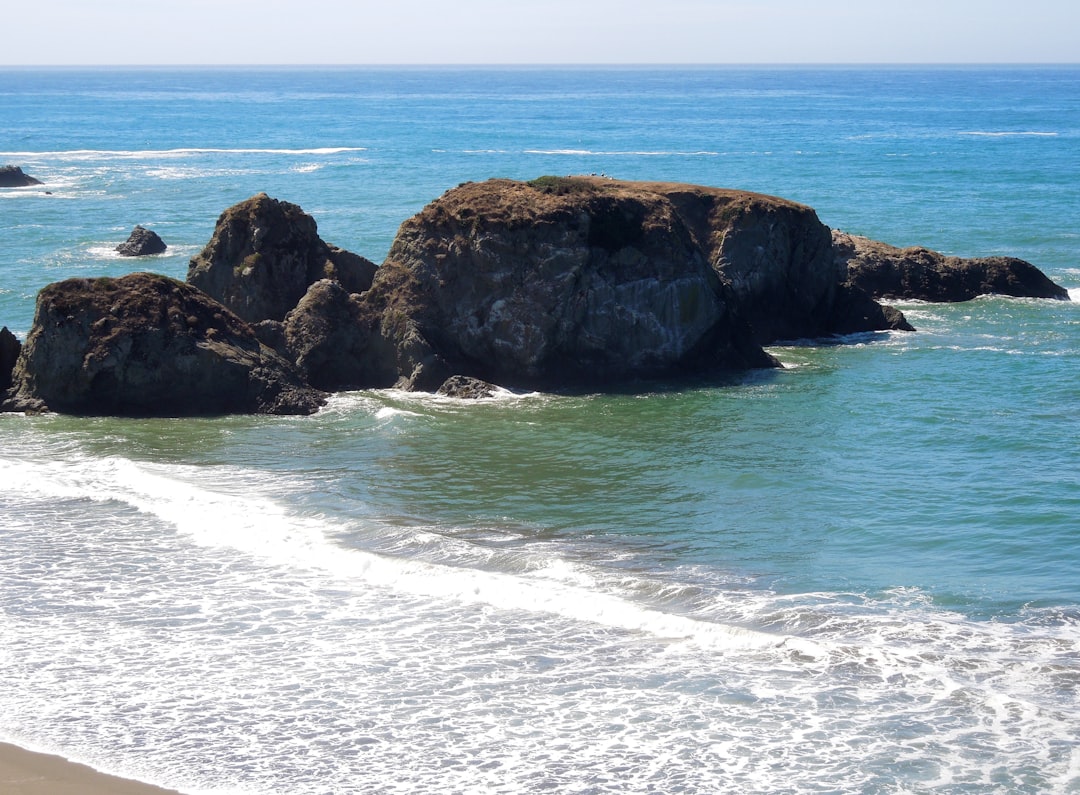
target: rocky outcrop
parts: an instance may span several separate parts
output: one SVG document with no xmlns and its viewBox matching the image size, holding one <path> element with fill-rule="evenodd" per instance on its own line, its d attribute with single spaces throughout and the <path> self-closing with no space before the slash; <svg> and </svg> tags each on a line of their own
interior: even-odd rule
<svg viewBox="0 0 1080 795">
<path fill-rule="evenodd" d="M 505 385 L 538 388 L 775 365 L 759 344 L 782 338 L 818 336 L 835 333 L 841 290 L 829 232 L 810 208 L 773 197 L 680 184 L 549 177 L 526 183 L 502 180 L 465 184 L 450 191 L 403 224 L 362 305 L 395 355 L 400 387 L 435 390 L 451 375 L 462 374 Z M 847 313 L 844 332 L 896 327 L 885 315 Z"/>
<path fill-rule="evenodd" d="M 21 350 L 21 344 L 5 325 L 0 330 L 0 400 L 2 400 L 5 392 L 9 389 L 12 383 L 12 372 Z"/>
<path fill-rule="evenodd" d="M 304 414 L 316 411 L 326 396 L 306 384 L 291 364 L 258 341 L 249 325 L 190 285 L 154 274 L 136 273 L 121 278 L 71 279 L 46 286 L 38 296 L 34 321 L 13 373 L 14 386 L 5 407 L 9 410 L 50 410 L 72 414 L 152 416 L 212 415 L 230 413 Z"/>
<path fill-rule="evenodd" d="M 1069 300 L 1068 291 L 1055 283 L 1031 263 L 1016 258 L 1000 256 L 968 259 L 945 255 L 922 247 L 899 248 L 880 242 L 834 230 L 833 235 L 834 256 L 838 267 L 845 271 L 849 281 L 875 297 L 936 302 L 956 302 L 970 300 L 980 295 L 993 294 L 1008 296 Z"/>
<path fill-rule="evenodd" d="M 41 181 L 24 173 L 20 167 L 12 165 L 0 166 L 0 188 L 19 187 L 25 187 L 44 184 Z"/>
<path fill-rule="evenodd" d="M 476 400 L 493 397 L 499 387 L 478 379 L 459 375 L 455 375 L 447 379 L 435 393 L 441 396 L 467 400 Z"/>
<path fill-rule="evenodd" d="M 313 386 L 329 391 L 392 385 L 396 378 L 392 354 L 375 331 L 373 320 L 364 310 L 357 294 L 349 294 L 339 283 L 325 278 L 313 284 L 298 304 L 288 315 L 284 323 L 285 351 Z"/>
<path fill-rule="evenodd" d="M 370 286 L 377 266 L 362 257 L 327 244 L 318 236 L 316 221 L 298 206 L 260 194 L 225 210 L 219 218 L 211 239 L 202 252 L 190 261 L 187 281 L 222 303 L 247 322 L 267 320 L 283 321 L 314 282 L 326 278 L 338 281 L 348 293 L 362 292 Z"/>
<path fill-rule="evenodd" d="M 163 253 L 167 250 L 167 246 L 161 238 L 154 232 L 145 228 L 140 225 L 136 225 L 126 241 L 115 248 L 120 255 L 133 257 L 155 255 Z"/>
</svg>

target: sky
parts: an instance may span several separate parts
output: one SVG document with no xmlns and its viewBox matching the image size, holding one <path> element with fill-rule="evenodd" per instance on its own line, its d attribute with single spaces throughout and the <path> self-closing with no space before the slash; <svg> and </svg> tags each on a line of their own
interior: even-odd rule
<svg viewBox="0 0 1080 795">
<path fill-rule="evenodd" d="M 1072 0 L 657 0 L 5 0 L 0 12 L 0 65 L 504 64 L 1080 63 L 1080 2 Z"/>
</svg>

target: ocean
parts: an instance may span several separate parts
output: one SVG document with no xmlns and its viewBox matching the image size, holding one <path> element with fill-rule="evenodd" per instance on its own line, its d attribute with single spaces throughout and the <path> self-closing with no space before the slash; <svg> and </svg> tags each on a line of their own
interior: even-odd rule
<svg viewBox="0 0 1080 795">
<path fill-rule="evenodd" d="M 0 156 L 46 184 L 0 192 L 0 323 L 25 338 L 39 288 L 62 278 L 151 270 L 182 279 L 225 208 L 261 191 L 304 207 L 326 241 L 382 262 L 401 221 L 462 181 L 587 173 L 755 190 L 810 204 L 827 225 L 901 246 L 919 244 L 958 256 L 1017 255 L 1071 290 L 1072 302 L 983 297 L 963 304 L 900 303 L 917 332 L 784 342 L 770 348 L 785 368 L 745 373 L 717 386 L 654 384 L 610 394 L 506 394 L 475 402 L 390 391 L 340 393 L 316 416 L 143 419 L 0 416 L 0 738 L 195 795 L 335 795 L 342 793 L 1080 793 L 1080 67 L 0 69 Z M 113 251 L 137 223 L 157 231 L 170 247 L 163 256 L 130 260 Z"/>
</svg>

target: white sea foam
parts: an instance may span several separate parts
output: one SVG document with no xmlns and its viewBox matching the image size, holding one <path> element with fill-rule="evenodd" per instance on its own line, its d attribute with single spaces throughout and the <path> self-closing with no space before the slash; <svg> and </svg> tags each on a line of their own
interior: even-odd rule
<svg viewBox="0 0 1080 795">
<path fill-rule="evenodd" d="M 958 133 L 959 135 L 970 136 L 993 137 L 1057 137 L 1059 133 L 1052 131 L 963 131 Z"/>
<path fill-rule="evenodd" d="M 147 159 L 180 158 L 210 154 L 234 154 L 239 155 L 262 154 L 292 156 L 331 155 L 367 151 L 366 147 L 324 147 L 291 149 L 287 148 L 195 148 L 187 148 L 136 150 L 100 150 L 88 149 L 44 151 L 0 152 L 0 159 L 16 159 L 21 160 L 34 159 L 92 160 L 107 159 Z"/>
<path fill-rule="evenodd" d="M 720 156 L 720 152 L 707 150 L 691 151 L 667 150 L 615 150 L 611 151 L 579 149 L 527 149 L 522 153 L 532 155 L 594 156 L 632 156 L 651 157 L 670 156 L 693 157 L 705 157 Z"/>
<path fill-rule="evenodd" d="M 1080 302 L 1080 286 L 1075 288 L 1069 288 L 1068 293 L 1069 297 L 1072 302 Z"/>
<path fill-rule="evenodd" d="M 184 478 L 178 469 L 114 458 L 83 463 L 25 467 L 0 462 L 0 473 L 18 492 L 38 492 L 54 498 L 108 500 L 129 504 L 170 524 L 202 545 L 232 547 L 278 563 L 301 564 L 334 573 L 338 576 L 420 596 L 467 603 L 481 603 L 504 610 L 550 613 L 575 620 L 677 640 L 689 640 L 714 648 L 768 648 L 783 645 L 785 638 L 746 628 L 716 624 L 651 609 L 618 596 L 580 587 L 585 580 L 581 575 L 568 582 L 566 566 L 552 563 L 553 577 L 534 571 L 531 577 L 394 558 L 353 549 L 343 549 L 328 538 L 342 529 L 319 519 L 293 515 L 269 497 L 255 494 L 247 487 L 242 494 L 210 488 L 199 483 L 203 476 L 195 472 Z M 395 416 L 409 412 L 384 407 L 377 416 Z"/>
<path fill-rule="evenodd" d="M 5 540 L 4 644 L 0 644 L 0 701 L 8 737 L 112 770 L 195 792 L 284 791 L 304 795 L 349 789 L 420 792 L 437 780 L 445 791 L 529 791 L 589 780 L 595 793 L 809 791 L 828 780 L 837 792 L 923 791 L 933 782 L 951 782 L 968 791 L 1004 791 L 1032 778 L 1067 792 L 1077 784 L 1077 755 L 1069 751 L 1077 716 L 1066 699 L 1080 646 L 1075 624 L 1040 628 L 974 622 L 935 607 L 928 595 L 912 587 L 873 597 L 856 594 L 704 590 L 714 604 L 698 606 L 705 619 L 654 608 L 631 594 L 655 589 L 624 568 L 622 590 L 611 587 L 612 574 L 556 556 L 523 574 L 433 564 L 342 547 L 331 539 L 346 520 L 301 514 L 284 499 L 286 481 L 259 471 L 147 464 L 123 458 L 95 459 L 71 450 L 49 463 L 0 459 L 6 498 L 35 501 L 58 520 L 107 510 L 108 521 L 16 531 Z M 676 595 L 698 577 L 685 570 L 656 596 Z M 132 745 L 155 749 L 149 758 L 123 752 Z M 402 766 L 401 747 L 417 762 Z"/>
</svg>

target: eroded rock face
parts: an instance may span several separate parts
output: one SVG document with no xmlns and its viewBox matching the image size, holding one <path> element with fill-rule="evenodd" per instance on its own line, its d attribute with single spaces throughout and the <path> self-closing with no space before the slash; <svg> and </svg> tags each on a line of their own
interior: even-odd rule
<svg viewBox="0 0 1080 795">
<path fill-rule="evenodd" d="M 136 225 L 126 241 L 116 247 L 116 251 L 123 256 L 149 256 L 163 253 L 167 250 L 167 246 L 158 234 L 139 225 Z"/>
<path fill-rule="evenodd" d="M 920 247 L 899 248 L 880 242 L 834 230 L 833 234 L 834 256 L 839 267 L 846 271 L 848 281 L 876 297 L 941 302 L 967 301 L 984 294 L 1069 300 L 1068 291 L 1055 283 L 1031 263 L 1013 257 L 958 258 Z"/>
<path fill-rule="evenodd" d="M 4 188 L 11 187 L 25 187 L 44 184 L 39 180 L 24 173 L 20 167 L 11 165 L 0 166 L 0 187 Z"/>
<path fill-rule="evenodd" d="M 367 298 L 367 305 L 380 310 L 381 330 L 394 343 L 403 386 L 434 391 L 451 375 L 462 374 L 505 385 L 549 387 L 731 367 L 770 366 L 773 362 L 754 342 L 730 294 L 672 204 L 653 191 L 604 180 L 574 179 L 529 184 L 502 180 L 463 185 L 440 198 L 403 224 Z"/>
<path fill-rule="evenodd" d="M 284 325 L 285 350 L 312 385 L 328 391 L 358 388 L 391 386 L 397 377 L 393 356 L 375 330 L 372 319 L 364 313 L 358 295 L 347 293 L 339 283 L 325 278 L 313 284 L 298 304 L 287 316 Z"/>
<path fill-rule="evenodd" d="M 2 400 L 5 392 L 12 384 L 12 373 L 21 350 L 21 344 L 5 325 L 0 330 L 0 400 Z"/>
<path fill-rule="evenodd" d="M 136 273 L 121 278 L 71 279 L 49 285 L 39 293 L 34 322 L 13 373 L 14 386 L 7 410 L 50 410 L 67 413 L 95 415 L 178 416 L 235 413 L 309 414 L 319 407 L 326 396 L 305 384 L 293 366 L 257 340 L 250 326 L 194 287 L 156 274 Z"/>
<path fill-rule="evenodd" d="M 434 390 L 452 374 L 463 374 L 509 386 L 544 387 L 774 365 L 759 344 L 781 338 L 832 334 L 839 280 L 829 231 L 809 208 L 772 197 L 679 184 L 550 177 L 527 183 L 499 180 L 459 185 L 404 223 L 365 300 L 365 310 L 376 314 L 384 338 L 396 352 L 401 387 Z M 875 328 L 889 328 L 886 318 L 866 319 Z"/>
<path fill-rule="evenodd" d="M 246 321 L 283 320 L 315 281 L 326 278 L 339 281 L 348 293 L 362 292 L 370 286 L 376 266 L 362 257 L 327 244 L 318 236 L 316 221 L 298 206 L 260 194 L 225 210 L 219 218 L 211 239 L 202 252 L 190 261 L 187 281 L 222 303 Z"/>
</svg>

